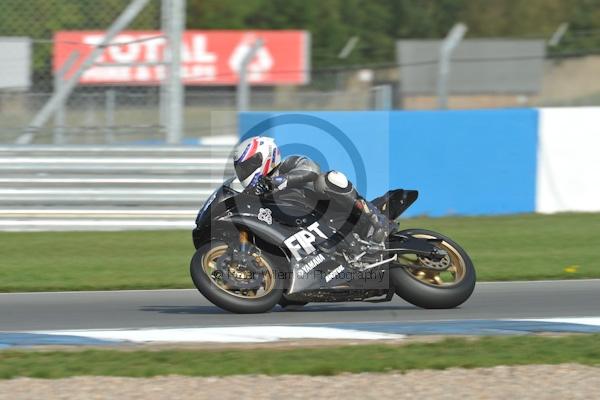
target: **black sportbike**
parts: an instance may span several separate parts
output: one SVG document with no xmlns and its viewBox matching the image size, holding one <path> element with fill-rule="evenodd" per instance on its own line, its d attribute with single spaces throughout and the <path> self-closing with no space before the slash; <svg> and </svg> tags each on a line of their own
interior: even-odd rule
<svg viewBox="0 0 600 400">
<path fill-rule="evenodd" d="M 476 279 L 474 266 L 466 252 L 453 240 L 436 232 L 420 229 L 401 230 L 391 234 L 384 243 L 378 244 L 363 239 L 360 212 L 339 210 L 333 202 L 321 198 L 309 189 L 292 189 L 276 194 L 259 197 L 235 189 L 231 178 L 210 196 L 197 216 L 193 239 L 196 250 L 190 268 L 193 281 L 198 290 L 215 305 L 234 313 L 260 313 L 269 311 L 278 304 L 283 307 L 304 305 L 310 302 L 390 301 L 394 294 L 417 306 L 425 308 L 453 308 L 465 302 L 473 292 Z M 418 191 L 397 189 L 391 191 L 371 202 L 395 221 L 417 198 Z"/>
</svg>

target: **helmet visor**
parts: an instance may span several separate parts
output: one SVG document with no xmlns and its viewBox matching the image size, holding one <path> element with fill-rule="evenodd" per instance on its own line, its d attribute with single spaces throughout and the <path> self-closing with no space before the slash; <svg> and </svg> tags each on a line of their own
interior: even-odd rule
<svg viewBox="0 0 600 400">
<path fill-rule="evenodd" d="M 263 158 L 261 153 L 256 153 L 251 157 L 243 161 L 237 162 L 234 163 L 234 168 L 237 176 L 240 181 L 243 181 L 249 177 L 253 173 L 262 166 L 262 158 Z"/>
</svg>

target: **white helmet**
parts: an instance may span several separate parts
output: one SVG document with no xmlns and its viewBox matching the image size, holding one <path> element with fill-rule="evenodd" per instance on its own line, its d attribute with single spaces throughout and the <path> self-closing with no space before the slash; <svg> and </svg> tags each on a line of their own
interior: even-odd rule
<svg viewBox="0 0 600 400">
<path fill-rule="evenodd" d="M 280 164 L 281 160 L 280 152 L 273 138 L 257 136 L 245 140 L 237 146 L 233 154 L 234 169 L 239 180 L 244 187 L 247 187 L 255 184 L 261 176 L 266 176 L 276 167 Z"/>
</svg>

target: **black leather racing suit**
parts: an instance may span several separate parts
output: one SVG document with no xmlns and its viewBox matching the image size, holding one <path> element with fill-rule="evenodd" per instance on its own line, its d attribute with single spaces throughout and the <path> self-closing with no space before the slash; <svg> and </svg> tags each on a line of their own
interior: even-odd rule
<svg viewBox="0 0 600 400">
<path fill-rule="evenodd" d="M 286 189 L 300 188 L 305 185 L 314 183 L 322 175 L 319 165 L 309 158 L 304 156 L 294 155 L 286 158 L 268 176 L 258 181 L 255 188 L 246 188 L 258 195 L 269 192 L 273 192 Z M 385 215 L 382 214 L 378 208 L 357 194 L 350 205 L 360 210 L 367 218 L 373 228 L 370 234 L 365 238 L 375 241 L 380 242 L 384 240 L 390 232 L 391 226 L 393 226 Z M 317 185 L 312 185 L 316 188 Z"/>
<path fill-rule="evenodd" d="M 286 158 L 269 174 L 275 190 L 282 190 L 286 188 L 296 188 L 301 187 L 306 184 L 315 181 L 321 173 L 319 165 L 309 158 L 304 156 L 294 155 Z"/>
</svg>

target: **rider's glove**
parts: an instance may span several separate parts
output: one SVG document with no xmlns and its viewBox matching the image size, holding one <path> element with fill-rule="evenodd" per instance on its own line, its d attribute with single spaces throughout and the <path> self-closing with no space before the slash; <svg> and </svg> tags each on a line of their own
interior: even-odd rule
<svg viewBox="0 0 600 400">
<path fill-rule="evenodd" d="M 273 184 L 270 178 L 266 176 L 262 176 L 252 188 L 251 187 L 250 193 L 256 196 L 261 196 L 273 190 Z"/>
<path fill-rule="evenodd" d="M 282 190 L 286 188 L 287 186 L 287 178 L 284 176 L 275 176 L 271 178 L 270 177 L 273 188 L 273 190 Z"/>
</svg>

